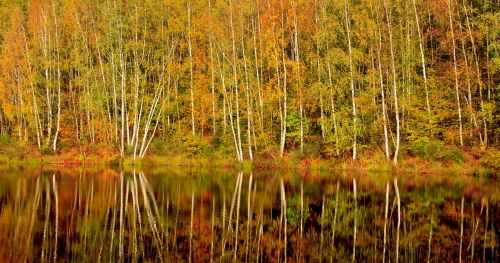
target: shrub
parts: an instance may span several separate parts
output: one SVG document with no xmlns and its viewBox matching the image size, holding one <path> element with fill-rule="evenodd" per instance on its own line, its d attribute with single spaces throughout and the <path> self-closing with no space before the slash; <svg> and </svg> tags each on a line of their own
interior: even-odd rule
<svg viewBox="0 0 500 263">
<path fill-rule="evenodd" d="M 11 137 L 7 135 L 0 135 L 0 154 L 3 154 L 9 157 L 19 157 L 23 155 L 23 148 Z"/>
<path fill-rule="evenodd" d="M 44 155 L 50 155 L 54 154 L 54 153 L 53 149 L 49 146 L 47 147 L 42 147 L 41 152 Z"/>
<path fill-rule="evenodd" d="M 321 144 L 316 142 L 308 142 L 310 143 L 305 143 L 303 149 L 303 154 L 300 155 L 302 155 L 301 158 L 305 157 L 313 159 L 320 157 L 321 151 Z M 300 147 L 298 147 L 297 151 L 300 152 Z M 319 141 L 320 141 L 320 139 L 316 140 Z"/>
<path fill-rule="evenodd" d="M 337 149 L 334 143 L 322 143 L 320 149 L 320 151 L 321 157 L 326 158 L 338 157 L 337 154 Z"/>
<path fill-rule="evenodd" d="M 2 146 L 6 145 L 11 144 L 13 140 L 12 139 L 10 136 L 6 135 L 0 135 L 0 146 Z"/>
<path fill-rule="evenodd" d="M 493 170 L 500 171 L 500 150 L 494 149 L 495 148 L 490 148 L 487 153 L 480 158 L 480 161 L 482 165 Z"/>
<path fill-rule="evenodd" d="M 408 144 L 406 150 L 408 154 L 420 157 L 420 158 L 428 160 L 443 161 L 451 160 L 458 163 L 462 162 L 463 157 L 459 150 L 453 147 L 446 147 L 442 141 L 434 139 L 430 139 L 426 137 L 423 137 Z"/>
<path fill-rule="evenodd" d="M 453 149 L 445 149 L 443 153 L 443 159 L 445 160 L 449 160 L 453 161 L 457 163 L 461 163 L 463 160 L 463 156 L 459 150 L 455 148 L 451 148 Z"/>
</svg>

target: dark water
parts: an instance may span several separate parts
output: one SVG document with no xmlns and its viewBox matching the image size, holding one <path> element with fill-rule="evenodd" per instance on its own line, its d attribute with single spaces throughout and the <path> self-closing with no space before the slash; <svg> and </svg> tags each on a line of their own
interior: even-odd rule
<svg viewBox="0 0 500 263">
<path fill-rule="evenodd" d="M 0 171 L 0 262 L 68 262 L 134 262 L 138 261 L 157 262 L 339 262 L 460 262 L 500 262 L 500 185 L 497 181 L 440 175 L 402 175 L 337 173 L 317 174 L 294 172 L 270 172 L 240 173 L 227 170 L 197 170 L 160 168 L 147 171 L 87 171 L 83 169 L 34 171 Z"/>
</svg>

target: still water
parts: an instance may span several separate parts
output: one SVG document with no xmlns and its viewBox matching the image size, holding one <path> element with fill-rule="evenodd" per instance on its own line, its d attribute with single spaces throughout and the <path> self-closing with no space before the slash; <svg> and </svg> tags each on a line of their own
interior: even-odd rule
<svg viewBox="0 0 500 263">
<path fill-rule="evenodd" d="M 90 171 L 81 168 L 75 169 L 0 171 L 0 262 L 138 262 L 349 262 L 500 262 L 500 183 L 494 180 L 466 178 L 447 175 L 400 175 L 338 172 L 326 174 L 314 174 L 297 171 L 243 173 L 229 170 L 194 170 L 182 168 L 160 168 L 138 171 L 122 171 L 116 170 Z"/>
</svg>

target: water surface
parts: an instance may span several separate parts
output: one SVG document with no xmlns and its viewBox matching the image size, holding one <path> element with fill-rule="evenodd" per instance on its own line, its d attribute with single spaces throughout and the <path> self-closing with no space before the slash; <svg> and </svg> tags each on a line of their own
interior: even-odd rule
<svg viewBox="0 0 500 263">
<path fill-rule="evenodd" d="M 194 170 L 182 168 L 158 168 L 139 171 L 64 169 L 0 171 L 0 262 L 15 262 L 73 261 L 80 262 L 213 262 L 349 262 L 494 262 L 500 261 L 500 206 L 500 184 L 494 180 L 467 178 L 445 175 L 407 175 L 334 173 L 316 174 L 295 171 L 243 173 L 226 170 Z"/>
</svg>

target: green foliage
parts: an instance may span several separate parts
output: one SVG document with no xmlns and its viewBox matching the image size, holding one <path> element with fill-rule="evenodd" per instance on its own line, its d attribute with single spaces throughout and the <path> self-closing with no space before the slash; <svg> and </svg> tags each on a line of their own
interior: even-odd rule
<svg viewBox="0 0 500 263">
<path fill-rule="evenodd" d="M 322 143 L 320 149 L 320 155 L 325 158 L 337 157 L 337 147 L 335 144 L 329 143 Z"/>
<path fill-rule="evenodd" d="M 291 198 L 287 199 L 287 221 L 290 225 L 295 227 L 299 225 L 300 223 L 301 214 L 300 199 L 300 195 L 296 195 Z M 310 214 L 309 207 L 306 205 L 304 205 L 303 218 L 305 223 L 305 219 L 309 218 Z"/>
<path fill-rule="evenodd" d="M 287 130 L 287 142 L 295 147 L 300 144 L 301 121 L 300 116 L 297 112 L 293 112 L 287 115 L 287 124 L 286 122 Z M 302 126 L 305 134 L 308 132 L 309 126 L 309 122 L 310 122 L 308 118 L 303 118 L 302 122 Z"/>
<path fill-rule="evenodd" d="M 480 162 L 480 163 L 486 167 L 496 171 L 500 171 L 500 150 L 492 148 L 493 149 L 489 149 L 487 153 L 485 153 L 485 155 L 481 157 Z"/>
<path fill-rule="evenodd" d="M 54 153 L 53 149 L 49 146 L 46 146 L 42 147 L 42 148 L 40 152 L 44 155 L 50 155 L 54 154 Z"/>
<path fill-rule="evenodd" d="M 383 171 L 387 172 L 391 171 L 393 167 L 392 160 L 386 158 L 385 153 L 380 152 L 371 157 L 370 162 L 371 163 L 367 166 L 366 170 L 371 171 L 376 171 L 378 172 Z"/>
<path fill-rule="evenodd" d="M 203 150 L 206 145 L 200 140 L 194 139 L 196 138 L 189 137 L 189 139 L 187 139 L 184 141 L 185 147 L 184 149 L 186 153 L 190 156 L 195 156 L 200 155 L 203 151 Z"/>
<path fill-rule="evenodd" d="M 10 136 L 6 135 L 0 135 L 0 146 L 2 146 L 3 148 L 3 146 L 11 144 L 13 141 L 13 140 Z"/>
<path fill-rule="evenodd" d="M 116 156 L 115 158 L 111 159 L 109 163 L 111 167 L 119 167 L 122 162 L 122 159 L 120 157 Z"/>
<path fill-rule="evenodd" d="M 11 137 L 7 135 L 0 135 L 0 154 L 2 154 L 10 158 L 19 158 L 23 156 L 25 150 L 16 140 Z"/>
<path fill-rule="evenodd" d="M 424 137 L 417 140 L 410 142 L 406 145 L 406 150 L 407 154 L 414 155 L 426 160 L 445 161 L 450 160 L 459 163 L 463 161 L 463 157 L 459 150 L 455 147 L 445 146 L 443 142 L 435 139 L 431 139 Z"/>
</svg>

